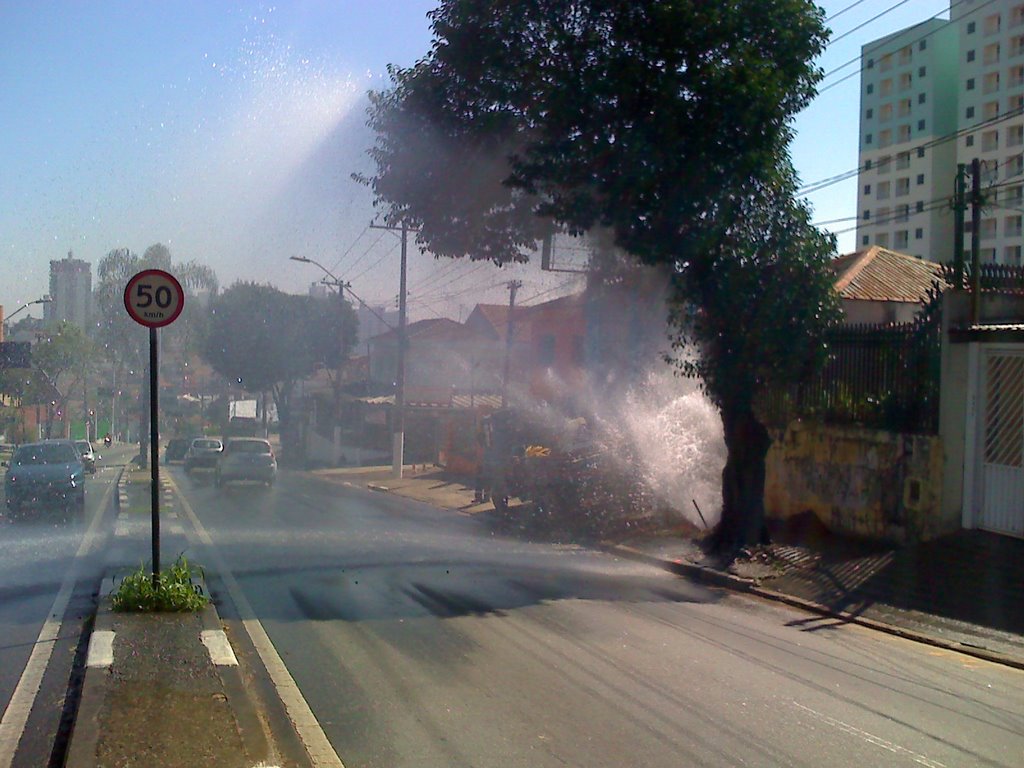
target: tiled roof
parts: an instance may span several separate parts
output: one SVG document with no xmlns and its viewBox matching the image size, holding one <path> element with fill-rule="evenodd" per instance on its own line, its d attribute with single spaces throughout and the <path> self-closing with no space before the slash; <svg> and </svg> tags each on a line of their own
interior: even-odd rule
<svg viewBox="0 0 1024 768">
<path fill-rule="evenodd" d="M 877 246 L 872 247 L 836 258 L 831 265 L 836 278 L 835 287 L 842 299 L 873 301 L 918 302 L 926 298 L 929 289 L 936 283 L 945 288 L 939 264 Z"/>
<path fill-rule="evenodd" d="M 430 318 L 411 323 L 406 328 L 406 339 L 433 340 L 440 340 L 451 341 L 471 337 L 473 333 L 462 324 L 448 318 Z M 373 342 L 385 341 L 392 343 L 397 336 L 397 330 L 391 330 L 371 338 Z"/>
</svg>

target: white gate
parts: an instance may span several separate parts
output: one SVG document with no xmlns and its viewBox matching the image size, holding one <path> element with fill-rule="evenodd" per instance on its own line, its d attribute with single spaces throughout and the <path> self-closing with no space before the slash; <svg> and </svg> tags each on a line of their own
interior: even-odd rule
<svg viewBox="0 0 1024 768">
<path fill-rule="evenodd" d="M 1024 351 L 982 346 L 982 368 L 983 418 L 981 423 L 983 440 L 979 446 L 981 469 L 981 501 L 977 523 L 978 527 L 995 532 L 1024 537 Z"/>
</svg>

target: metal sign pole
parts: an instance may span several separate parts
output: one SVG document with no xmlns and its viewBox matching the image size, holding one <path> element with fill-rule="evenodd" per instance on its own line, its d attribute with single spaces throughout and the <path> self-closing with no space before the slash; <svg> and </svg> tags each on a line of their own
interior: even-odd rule
<svg viewBox="0 0 1024 768">
<path fill-rule="evenodd" d="M 152 579 L 154 591 L 159 589 L 160 558 L 159 475 L 159 440 L 158 417 L 158 343 L 156 327 L 149 327 L 150 397 L 150 424 L 151 436 L 150 443 L 152 527 Z"/>
</svg>

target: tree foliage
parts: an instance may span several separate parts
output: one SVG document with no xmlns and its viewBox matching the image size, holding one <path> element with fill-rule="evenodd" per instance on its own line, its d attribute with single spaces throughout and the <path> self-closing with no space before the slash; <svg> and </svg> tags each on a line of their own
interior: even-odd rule
<svg viewBox="0 0 1024 768">
<path fill-rule="evenodd" d="M 209 324 L 201 346 L 202 355 L 216 372 L 252 393 L 272 392 L 281 424 L 282 435 L 291 435 L 292 398 L 297 382 L 311 375 L 319 366 L 334 366 L 354 348 L 358 328 L 355 312 L 347 301 L 286 294 L 271 286 L 248 282 L 239 282 L 226 289 L 212 304 Z"/>
<path fill-rule="evenodd" d="M 811 64 L 827 40 L 822 11 L 810 0 L 736 0 L 718 3 L 689 0 L 631 3 L 602 0 L 444 0 L 431 15 L 435 40 L 429 54 L 408 69 L 391 69 L 392 88 L 372 95 L 368 122 L 378 136 L 372 152 L 377 172 L 367 179 L 388 219 L 418 228 L 418 242 L 436 254 L 506 262 L 525 260 L 545 232 L 609 230 L 618 246 L 643 263 L 668 267 L 673 291 L 672 323 L 685 372 L 701 376 L 705 389 L 721 410 L 730 457 L 723 478 L 723 547 L 749 542 L 761 534 L 766 433 L 753 412 L 754 395 L 772 382 L 805 371 L 820 353 L 820 337 L 834 317 L 825 263 L 834 245 L 811 227 L 806 208 L 794 200 L 795 185 L 787 151 L 793 117 L 810 101 L 821 72 Z"/>
</svg>

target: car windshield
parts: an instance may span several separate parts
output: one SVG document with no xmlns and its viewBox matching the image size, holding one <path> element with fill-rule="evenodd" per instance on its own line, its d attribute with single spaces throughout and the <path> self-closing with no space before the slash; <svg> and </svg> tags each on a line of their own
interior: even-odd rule
<svg viewBox="0 0 1024 768">
<path fill-rule="evenodd" d="M 58 443 L 60 444 L 39 444 L 23 446 L 17 449 L 12 458 L 12 463 L 19 466 L 32 465 L 68 464 L 79 461 L 79 455 L 71 444 Z"/>
<path fill-rule="evenodd" d="M 1024 0 L 0 0 L 0 730 L 0 768 L 72 765 L 596 768 L 1024 766 Z"/>
<path fill-rule="evenodd" d="M 229 442 L 227 449 L 228 453 L 241 453 L 268 454 L 272 452 L 271 447 L 267 442 L 255 440 L 251 441 L 235 441 Z"/>
</svg>

